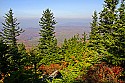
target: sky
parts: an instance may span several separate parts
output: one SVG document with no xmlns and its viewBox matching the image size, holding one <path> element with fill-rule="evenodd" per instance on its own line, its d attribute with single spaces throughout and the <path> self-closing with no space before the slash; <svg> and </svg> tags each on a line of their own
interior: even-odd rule
<svg viewBox="0 0 125 83">
<path fill-rule="evenodd" d="M 90 19 L 92 15 L 95 10 L 98 12 L 100 12 L 102 10 L 103 4 L 103 0 L 0 0 L 0 18 L 4 18 L 2 17 L 8 12 L 10 8 L 13 10 L 14 14 L 14 16 L 20 20 L 23 19 L 35 19 L 35 20 L 40 18 L 42 15 L 43 11 L 47 9 L 47 8 L 51 9 L 54 14 L 55 17 L 58 18 L 65 19 L 63 18 L 71 19 L 75 18 L 80 19 Z"/>
<path fill-rule="evenodd" d="M 33 18 L 40 17 L 43 11 L 44 10 L 48 8 L 51 9 L 55 16 L 55 17 L 60 18 L 90 18 L 94 10 L 100 11 L 102 7 L 103 1 L 104 0 L 0 0 L 0 15 L 4 16 L 3 15 L 11 8 L 13 9 L 13 11 L 17 17 L 22 18 L 22 17 L 25 18 Z"/>
</svg>

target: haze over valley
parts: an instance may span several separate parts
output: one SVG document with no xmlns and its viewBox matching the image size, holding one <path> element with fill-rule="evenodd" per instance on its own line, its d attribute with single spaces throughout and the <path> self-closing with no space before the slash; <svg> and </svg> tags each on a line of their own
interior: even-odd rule
<svg viewBox="0 0 125 83">
<path fill-rule="evenodd" d="M 84 33 L 84 32 L 89 33 L 90 31 L 90 25 L 91 19 L 81 18 L 56 18 L 57 23 L 56 25 L 55 32 L 56 32 L 55 34 L 58 41 L 58 46 L 61 46 L 65 38 L 68 39 L 72 37 L 77 34 L 81 34 L 80 35 Z M 39 33 L 40 28 L 39 24 L 39 20 L 41 19 L 35 18 L 24 18 L 26 19 L 19 18 L 18 21 L 20 23 L 19 27 L 23 29 L 24 30 L 25 30 L 18 38 L 18 42 L 20 43 L 24 43 L 27 49 L 28 48 L 34 47 L 38 44 L 39 36 L 40 38 Z M 0 21 L 1 23 L 4 22 L 3 18 L 2 20 L 1 18 Z M 0 28 L 2 28 L 2 23 L 1 25 L 0 23 Z"/>
<path fill-rule="evenodd" d="M 56 33 L 55 34 L 58 41 L 58 46 L 61 46 L 65 38 L 68 39 L 77 34 L 81 34 L 80 35 L 85 32 L 88 33 L 90 32 L 89 24 L 91 20 L 89 19 L 57 19 L 57 24 L 55 30 Z M 23 43 L 25 44 L 27 48 L 31 48 L 32 46 L 34 47 L 38 44 L 39 36 L 40 38 L 39 33 L 40 28 L 38 23 L 39 21 L 39 19 L 22 19 L 18 21 L 20 21 L 20 27 L 22 27 L 25 31 L 25 32 L 21 34 L 18 38 L 18 42 Z"/>
</svg>

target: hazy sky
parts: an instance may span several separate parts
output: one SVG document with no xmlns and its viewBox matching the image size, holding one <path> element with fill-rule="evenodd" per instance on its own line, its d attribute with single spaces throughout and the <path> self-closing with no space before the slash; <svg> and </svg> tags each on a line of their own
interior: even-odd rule
<svg viewBox="0 0 125 83">
<path fill-rule="evenodd" d="M 97 12 L 101 10 L 103 6 L 102 3 L 103 5 L 103 0 L 0 0 L 0 17 L 4 16 L 4 14 L 8 12 L 9 9 L 12 8 L 15 16 L 19 18 L 37 18 L 41 17 L 41 15 L 43 11 L 44 10 L 48 8 L 50 8 L 54 14 L 55 17 L 60 18 L 91 18 L 91 14 L 92 15 L 94 10 L 97 10 Z"/>
<path fill-rule="evenodd" d="M 103 6 L 104 0 L 0 0 L 0 27 L 2 27 L 1 21 L 2 22 L 4 22 L 3 16 L 5 16 L 6 12 L 7 14 L 10 8 L 13 9 L 14 15 L 18 20 L 18 23 L 19 21 L 21 27 L 25 28 L 30 27 L 39 27 L 39 19 L 41 18 L 43 11 L 44 10 L 48 8 L 51 9 L 55 16 L 58 23 L 57 24 L 57 25 L 66 26 L 89 26 L 90 22 L 91 22 L 91 18 L 93 14 L 94 11 L 100 12 L 101 11 Z"/>
</svg>

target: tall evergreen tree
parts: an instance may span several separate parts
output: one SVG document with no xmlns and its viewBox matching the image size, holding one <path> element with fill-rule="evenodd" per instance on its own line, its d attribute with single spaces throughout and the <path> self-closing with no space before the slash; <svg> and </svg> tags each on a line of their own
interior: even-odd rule
<svg viewBox="0 0 125 83">
<path fill-rule="evenodd" d="M 118 0 L 107 0 L 103 1 L 105 2 L 103 10 L 100 12 L 100 19 L 99 17 L 100 21 L 100 24 L 99 22 L 100 26 L 100 29 L 99 29 L 102 34 L 103 35 L 107 35 L 107 34 L 111 35 L 114 30 L 114 26 L 113 26 L 115 22 L 117 17 L 116 12 L 116 7 L 118 4 Z"/>
<path fill-rule="evenodd" d="M 125 42 L 124 40 L 125 38 L 124 39 L 125 32 L 124 25 L 125 21 L 124 23 L 125 15 L 125 1 L 123 0 L 121 4 L 120 8 L 117 9 L 116 7 L 118 6 L 119 2 L 119 0 L 107 0 L 103 1 L 105 2 L 103 10 L 100 12 L 99 25 L 99 29 L 98 29 L 101 34 L 99 35 L 102 37 L 101 41 L 102 41 L 101 43 L 104 47 L 106 52 L 108 52 L 107 61 L 113 64 L 121 64 L 120 61 L 121 60 L 122 62 L 123 58 L 120 57 L 124 57 L 124 52 L 125 54 L 124 48 L 125 44 L 122 42 Z"/>
<path fill-rule="evenodd" d="M 11 59 L 12 60 L 11 62 L 15 67 L 16 65 L 17 64 L 20 57 L 18 54 L 17 40 L 16 37 L 20 35 L 21 32 L 22 34 L 23 30 L 19 27 L 19 23 L 18 23 L 16 18 L 14 18 L 13 13 L 11 8 L 7 14 L 6 13 L 4 17 L 5 19 L 5 23 L 2 23 L 3 27 L 2 33 L 3 39 L 4 42 L 9 46 L 11 50 L 10 55 L 12 56 Z"/>
<path fill-rule="evenodd" d="M 95 39 L 98 29 L 98 20 L 97 13 L 98 12 L 94 11 L 94 15 L 92 17 L 93 21 L 92 19 L 92 23 L 90 23 L 91 25 L 91 29 L 90 38 L 91 40 L 95 40 L 96 38 Z"/>
<path fill-rule="evenodd" d="M 90 36 L 90 41 L 89 39 L 90 42 L 89 47 L 92 47 L 90 48 L 94 50 L 97 51 L 101 56 L 104 51 L 104 47 L 102 43 L 100 42 L 102 42 L 101 39 L 102 39 L 101 32 L 99 30 L 99 26 L 97 13 L 95 10 L 94 13 L 92 17 L 92 22 L 90 23 L 91 27 L 91 30 L 89 38 Z"/>
<path fill-rule="evenodd" d="M 125 64 L 125 0 L 122 0 L 121 5 L 120 3 L 120 8 L 118 8 L 118 13 L 117 22 L 115 23 L 117 28 L 116 27 L 116 31 L 112 34 L 115 36 L 115 45 L 114 49 L 115 51 L 113 53 L 115 56 L 119 61 L 122 66 Z"/>
<path fill-rule="evenodd" d="M 4 39 L 4 42 L 13 47 L 17 46 L 17 42 L 15 41 L 17 41 L 16 37 L 20 35 L 21 32 L 22 34 L 23 30 L 19 27 L 19 23 L 18 23 L 16 18 L 14 18 L 13 13 L 11 8 L 7 14 L 6 13 L 4 17 L 5 19 L 5 23 L 2 23 L 3 27 L 3 28 L 2 32 L 3 30 L 2 34 Z"/>
<path fill-rule="evenodd" d="M 112 53 L 113 49 L 115 45 L 115 41 L 114 38 L 113 33 L 115 30 L 115 26 L 116 28 L 115 23 L 117 18 L 116 7 L 118 4 L 118 0 L 107 0 L 103 1 L 105 2 L 103 10 L 100 12 L 99 25 L 99 29 L 98 29 L 100 33 L 101 37 L 102 35 L 101 42 L 105 49 L 106 50 L 111 53 Z"/>
<path fill-rule="evenodd" d="M 38 47 L 41 54 L 45 61 L 49 58 L 52 57 L 52 54 L 55 53 L 57 45 L 57 41 L 55 37 L 55 31 L 54 33 L 56 21 L 55 22 L 55 17 L 54 17 L 52 12 L 51 14 L 51 10 L 47 9 L 45 11 L 44 10 L 41 18 L 39 22 L 40 28 L 41 26 L 40 34 L 41 38 L 39 40 L 39 46 Z"/>
<path fill-rule="evenodd" d="M 94 49 L 96 48 L 97 49 L 96 47 L 98 43 L 97 42 L 99 34 L 98 29 L 98 21 L 97 12 L 95 10 L 94 13 L 92 17 L 92 22 L 90 23 L 91 27 L 91 30 L 89 38 L 90 36 L 89 40 L 90 38 L 90 46 L 93 50 Z"/>
</svg>

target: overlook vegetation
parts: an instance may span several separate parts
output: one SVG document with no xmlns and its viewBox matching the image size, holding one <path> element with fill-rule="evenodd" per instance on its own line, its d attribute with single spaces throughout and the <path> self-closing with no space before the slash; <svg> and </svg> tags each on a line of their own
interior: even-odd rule
<svg viewBox="0 0 125 83">
<path fill-rule="evenodd" d="M 54 15 L 50 9 L 46 9 L 43 13 L 41 19 L 40 17 L 39 25 L 41 28 L 39 32 L 40 37 L 38 46 L 27 51 L 24 44 L 17 43 L 17 38 L 15 38 L 25 31 L 23 29 L 19 27 L 19 24 L 13 14 L 12 9 L 10 9 L 8 13 L 4 16 L 5 21 L 2 23 L 3 27 L 1 32 L 0 33 L 0 79 L 5 83 L 61 83 L 124 83 L 125 81 L 125 0 L 120 1 L 118 0 L 104 0 L 104 5 L 102 10 L 98 14 L 95 10 L 92 18 L 92 22 L 90 23 L 91 27 L 91 31 L 89 35 L 89 38 L 84 31 L 82 37 L 78 34 L 73 36 L 71 39 L 67 40 L 65 39 L 63 44 L 62 47 L 58 47 L 57 44 L 57 40 L 55 36 L 55 24 L 57 24 Z M 61 76 L 57 78 L 50 78 L 50 74 L 51 74 L 56 70 L 58 70 L 62 76 Z"/>
</svg>

